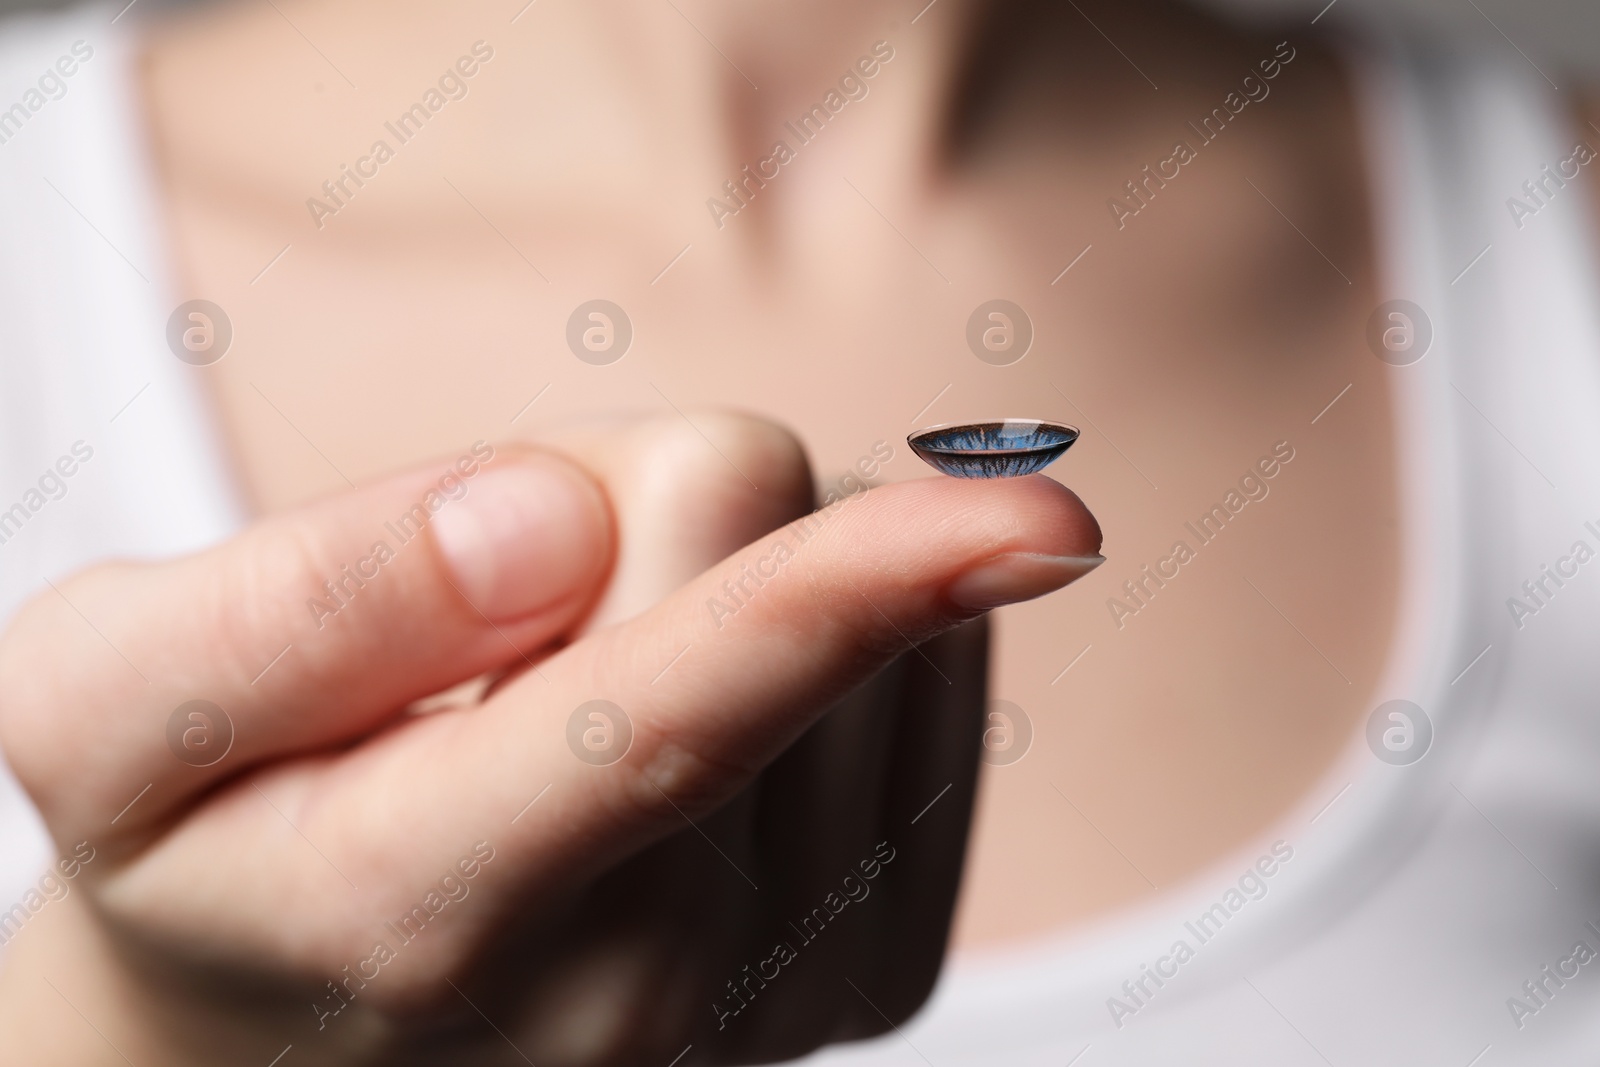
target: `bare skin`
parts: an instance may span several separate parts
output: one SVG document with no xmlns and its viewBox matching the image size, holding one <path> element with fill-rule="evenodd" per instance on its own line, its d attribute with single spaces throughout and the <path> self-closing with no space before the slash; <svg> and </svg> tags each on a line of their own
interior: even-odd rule
<svg viewBox="0 0 1600 1067">
<path fill-rule="evenodd" d="M 1375 292 L 1361 146 L 1341 74 L 1320 50 L 1299 40 L 1271 90 L 1119 230 L 1105 204 L 1278 48 L 1159 4 L 1084 9 L 1161 87 L 1157 90 L 1079 17 L 942 2 L 914 23 L 856 5 L 804 12 L 713 3 L 655 8 L 533 6 L 521 15 L 341 5 L 229 6 L 155 33 L 143 87 L 184 292 L 219 302 L 234 320 L 235 348 L 206 372 L 243 483 L 264 516 L 480 439 L 548 441 L 566 419 L 620 410 L 690 411 L 691 479 L 598 477 L 617 508 L 677 498 L 678 552 L 636 566 L 619 623 L 795 512 L 794 472 L 700 411 L 738 405 L 793 428 L 825 486 L 883 439 L 897 448 L 884 481 L 923 476 L 899 439 L 912 424 L 1010 413 L 1055 417 L 1084 426 L 1085 439 L 1059 469 L 1108 529 L 1107 562 L 1072 591 L 1000 615 L 989 692 L 1027 708 L 1037 733 L 1026 760 L 985 774 L 955 934 L 958 946 L 1006 942 L 1083 922 L 1169 886 L 1262 830 L 1313 783 L 1366 712 L 1387 649 L 1397 576 L 1389 372 L 1361 340 Z M 880 39 L 895 50 L 860 99 L 720 229 L 705 204 Z M 1262 500 L 1120 628 L 1105 606 L 1281 441 L 1294 451 Z M 305 204 L 478 39 L 494 47 L 469 85 L 319 228 Z M 962 338 L 970 309 L 999 294 L 1025 306 L 1038 334 L 1030 355 L 1005 369 L 978 362 Z M 624 305 L 638 334 L 622 362 L 598 368 L 575 359 L 562 336 L 573 307 L 599 295 Z M 879 1023 L 824 1004 L 826 1021 L 785 1019 L 733 1057 L 788 1054 L 810 1040 L 870 1033 Z M 423 979 L 480 963 L 481 927 L 417 967 L 355 1045 L 424 1003 Z M 20 960 L 49 961 L 49 946 L 99 960 L 123 958 L 64 907 Z M 1065 504 L 1022 532 L 1058 552 L 1094 550 L 1085 512 Z M 173 933 L 132 872 L 105 906 L 132 932 Z M 666 1051 L 703 1021 L 637 1036 L 637 1049 L 545 1048 L 557 1062 L 611 1062 L 616 1055 Z M 534 977 L 526 1031 L 556 1042 L 544 1019 L 561 1016 Z M 708 529 L 695 532 L 700 495 L 733 493 Z M 950 522 L 977 523 L 983 509 L 947 495 Z M 737 778 L 699 795 L 701 811 L 739 793 Z M 892 1012 L 903 1018 L 927 987 L 912 980 Z M 265 1042 L 272 1020 L 220 1035 Z M 645 447 L 626 469 L 647 470 L 664 450 Z M 538 879 L 525 872 L 502 890 L 509 901 Z M 49 796 L 48 758 L 28 778 Z M 1313 427 L 1309 420 L 1349 383 L 1350 391 Z M 575 616 L 540 633 L 572 639 Z M 112 981 L 101 1002 L 139 998 Z M 1316 643 L 1309 649 L 1262 593 Z M 182 1027 L 153 1027 L 152 1050 Z M 820 662 L 836 681 L 861 675 Z"/>
<path fill-rule="evenodd" d="M 0 1044 L 8 1061 L 89 1064 L 119 1057 L 177 1065 L 271 1058 L 293 1043 L 298 1061 L 316 1064 L 618 1065 L 669 1059 L 694 1044 L 690 1063 L 761 1063 L 885 1029 L 923 1001 L 938 971 L 963 852 L 984 686 L 981 629 L 943 633 L 995 606 L 1055 590 L 1093 567 L 1100 532 L 1076 496 L 1040 476 L 993 485 L 930 479 L 889 487 L 809 517 L 810 479 L 796 441 L 775 427 L 740 416 L 701 416 L 709 441 L 767 485 L 764 495 L 727 480 L 705 440 L 675 418 L 613 425 L 603 440 L 569 432 L 545 447 L 433 463 L 265 520 L 216 550 L 160 565 L 102 564 L 27 606 L 0 644 L 0 740 L 58 840 L 85 843 L 76 891 L 17 937 L 0 978 Z M 312 620 L 305 597 L 435 487 L 453 498 L 386 559 L 364 561 L 336 614 Z M 225 709 L 235 733 L 218 758 L 175 759 L 168 716 L 197 693 Z M 703 601 L 768 558 L 779 538 L 798 546 L 758 597 L 730 618 L 710 619 Z M 408 703 L 489 672 L 496 684 L 425 715 L 405 712 Z M 783 990 L 746 1009 L 729 989 L 755 966 Z M 665 460 L 666 495 L 640 491 L 633 474 Z M 256 662 L 262 647 L 294 648 L 265 675 Z M 828 909 L 808 942 L 796 928 L 814 905 Z M 893 662 L 909 640 L 929 641 L 914 661 Z"/>
<path fill-rule="evenodd" d="M 912 27 L 883 13 L 807 12 L 805 47 L 790 47 L 796 15 L 771 7 L 749 23 L 711 3 L 684 10 L 762 88 L 756 93 L 673 12 L 533 7 L 519 21 L 427 11 L 377 20 L 358 4 L 285 10 L 330 57 L 351 56 L 356 95 L 267 7 L 226 9 L 155 39 L 146 84 L 187 289 L 228 307 L 241 340 L 210 375 L 244 481 L 264 512 L 343 484 L 297 429 L 354 480 L 479 436 L 506 437 L 598 409 L 725 403 L 756 409 L 798 430 L 823 478 L 846 470 L 880 438 L 898 446 L 887 479 L 923 474 L 898 437 L 948 382 L 922 423 L 997 413 L 1053 415 L 1082 426 L 1086 439 L 1056 471 L 1091 502 L 1109 530 L 1108 564 L 1081 589 L 1000 619 L 993 693 L 1030 710 L 1039 735 L 1028 759 L 987 776 L 957 936 L 964 945 L 1060 928 L 1174 882 L 1261 829 L 1317 777 L 1362 714 L 1387 646 L 1396 574 L 1390 418 L 1385 372 L 1361 341 L 1373 293 L 1361 147 L 1340 71 L 1304 42 L 1258 103 L 1119 232 L 1105 202 L 1212 109 L 1276 43 L 1237 37 L 1182 11 L 1138 8 L 1089 12 L 1162 86 L 1157 93 L 1081 19 L 1018 11 L 1030 31 L 995 27 L 974 66 L 961 124 L 952 118 L 956 60 L 968 52 L 982 11 L 946 2 Z M 1104 605 L 1281 439 L 1298 450 L 1266 501 L 1121 632 Z M 498 49 L 460 100 L 318 231 L 303 202 L 478 37 Z M 719 232 L 703 203 L 880 38 L 897 50 L 859 101 Z M 1031 312 L 1039 338 L 1028 358 L 1003 370 L 978 363 L 961 339 L 972 306 L 1007 293 Z M 628 308 L 639 337 L 621 364 L 595 369 L 570 357 L 561 333 L 573 306 L 606 293 Z M 1242 580 L 1248 576 L 1337 663 L 1342 679 Z M 1136 870 L 1052 790 L 1053 781 L 1138 866 Z M 1246 182 L 1294 219 L 1336 271 Z M 1327 418 L 1307 424 L 1348 382 L 1354 386 Z M 295 247 L 254 286 L 254 274 L 288 242 Z M 513 426 L 508 420 L 549 382 L 549 391 Z M 1056 285 L 1050 281 L 1088 244 L 1094 248 Z M 650 280 L 688 243 L 694 247 L 653 286 Z M 1095 648 L 1058 682 L 1059 671 L 1089 644 Z M 646 55 L 651 79 L 629 75 Z"/>
</svg>

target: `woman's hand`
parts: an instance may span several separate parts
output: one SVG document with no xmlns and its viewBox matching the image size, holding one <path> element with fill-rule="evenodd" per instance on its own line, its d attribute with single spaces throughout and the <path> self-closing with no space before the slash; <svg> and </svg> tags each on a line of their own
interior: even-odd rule
<svg viewBox="0 0 1600 1067">
<path fill-rule="evenodd" d="M 485 449 L 258 523 L 228 544 L 176 563 L 100 565 L 34 600 L 0 644 L 0 740 L 65 855 L 83 841 L 93 850 L 66 898 L 38 912 L 13 944 L 0 986 L 0 1058 L 31 1063 L 267 1063 L 292 1044 L 283 1063 L 656 1064 L 754 1061 L 795 1055 L 828 1041 L 879 1033 L 918 1007 L 936 975 L 964 848 L 984 694 L 982 633 L 951 629 L 994 606 L 1047 593 L 1092 568 L 1100 531 L 1075 495 L 1043 477 L 988 483 L 932 479 L 876 489 L 811 516 L 811 475 L 793 438 L 751 418 L 706 416 L 583 430 L 539 450 Z M 488 693 L 420 714 L 413 702 L 488 674 Z"/>
</svg>

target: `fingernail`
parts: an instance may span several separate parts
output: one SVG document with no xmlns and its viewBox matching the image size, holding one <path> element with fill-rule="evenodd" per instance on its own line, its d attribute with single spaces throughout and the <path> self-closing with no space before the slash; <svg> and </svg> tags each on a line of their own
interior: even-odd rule
<svg viewBox="0 0 1600 1067">
<path fill-rule="evenodd" d="M 491 619 L 511 619 L 548 608 L 589 588 L 610 553 L 609 518 L 597 491 L 582 473 L 556 460 L 510 459 L 465 482 L 468 492 L 460 499 L 447 502 L 432 520 L 433 535 L 455 585 L 473 606 Z"/>
<path fill-rule="evenodd" d="M 961 575 L 947 589 L 948 598 L 957 605 L 974 610 L 987 610 L 1004 605 L 1034 598 L 1059 588 L 1087 574 L 1105 561 L 1105 556 L 1056 556 L 1027 553 L 1008 553 L 990 559 Z"/>
</svg>

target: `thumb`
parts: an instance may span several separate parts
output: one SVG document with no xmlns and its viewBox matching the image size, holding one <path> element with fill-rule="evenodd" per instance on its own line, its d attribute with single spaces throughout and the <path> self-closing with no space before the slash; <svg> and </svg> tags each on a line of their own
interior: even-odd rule
<svg viewBox="0 0 1600 1067">
<path fill-rule="evenodd" d="M 373 729 L 408 703 L 521 657 L 571 627 L 593 603 L 612 561 L 612 520 L 601 490 L 584 470 L 548 452 L 495 452 L 481 442 L 474 455 L 420 469 L 263 521 L 223 546 L 184 560 L 154 565 L 109 565 L 92 570 L 41 596 L 0 647 L 0 735 L 22 778 L 53 820 L 78 811 L 98 825 L 148 782 L 154 787 L 118 829 L 138 827 L 214 781 L 253 763 L 292 751 L 342 743 Z M 181 714 L 178 708 L 197 699 L 215 706 Z M 90 709 L 83 715 L 56 714 L 63 707 Z"/>
</svg>

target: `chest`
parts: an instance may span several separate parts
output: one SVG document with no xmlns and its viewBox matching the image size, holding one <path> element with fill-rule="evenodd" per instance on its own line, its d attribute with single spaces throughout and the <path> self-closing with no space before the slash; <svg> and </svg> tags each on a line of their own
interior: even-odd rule
<svg viewBox="0 0 1600 1067">
<path fill-rule="evenodd" d="M 929 475 L 903 441 L 919 425 L 1000 416 L 1042 417 L 1079 425 L 1084 437 L 1051 474 L 1074 488 L 1101 520 L 1108 563 L 1067 593 L 1001 613 L 991 691 L 1027 714 L 1035 740 L 1028 758 L 987 776 L 960 937 L 981 940 L 1059 924 L 1140 891 L 1144 884 L 1097 834 L 1150 858 L 1148 875 L 1162 885 L 1252 832 L 1316 776 L 1362 715 L 1387 650 L 1396 581 L 1397 517 L 1386 368 L 1364 345 L 1370 294 L 1364 236 L 1334 250 L 1340 273 L 1218 164 L 1153 199 L 1127 227 L 1116 230 L 1088 177 L 1065 184 L 1030 166 L 927 201 L 870 197 L 842 182 L 802 229 L 776 209 L 765 222 L 755 211 L 681 230 L 620 226 L 600 213 L 517 212 L 467 199 L 473 174 L 458 170 L 444 199 L 375 225 L 341 215 L 296 243 L 252 283 L 245 250 L 273 249 L 278 233 L 195 203 L 176 208 L 192 287 L 222 304 L 234 322 L 234 348 L 208 371 L 243 479 L 262 509 L 274 509 L 475 440 L 535 437 L 541 428 L 590 413 L 734 405 L 786 422 L 807 442 L 823 491 L 854 475 L 888 481 Z M 1065 811 L 1053 783 L 1067 782 L 1100 829 Z"/>
</svg>

